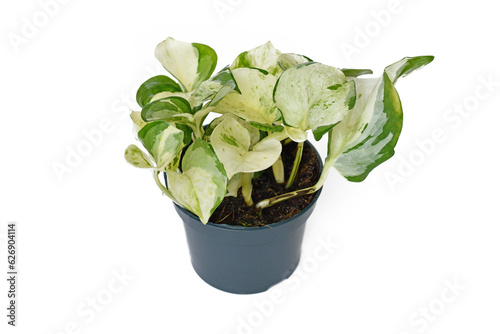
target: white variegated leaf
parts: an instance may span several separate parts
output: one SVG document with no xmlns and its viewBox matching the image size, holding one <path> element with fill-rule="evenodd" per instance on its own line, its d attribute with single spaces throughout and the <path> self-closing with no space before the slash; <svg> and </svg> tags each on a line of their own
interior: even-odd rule
<svg viewBox="0 0 500 334">
<path fill-rule="evenodd" d="M 148 155 L 135 145 L 131 145 L 126 149 L 125 154 L 126 161 L 133 165 L 134 166 L 140 168 L 147 168 L 145 169 L 153 168 L 153 164 Z"/>
<path fill-rule="evenodd" d="M 226 198 L 228 196 L 237 197 L 238 193 L 238 191 L 242 186 L 242 173 L 237 173 L 228 181 Z"/>
<path fill-rule="evenodd" d="M 182 172 L 167 171 L 168 187 L 175 198 L 180 205 L 197 215 L 205 225 L 213 212 L 225 197 L 227 180 L 224 169 L 213 150 L 210 144 L 202 140 L 198 139 L 186 150 L 182 163 Z"/>
<path fill-rule="evenodd" d="M 236 58 L 231 66 L 232 70 L 239 68 L 255 68 L 262 69 L 273 75 L 278 76 L 282 73 L 282 69 L 280 67 L 278 63 L 278 59 L 281 54 L 281 52 L 274 48 L 274 47 L 270 41 L 265 44 L 248 51 L 242 53 Z"/>
<path fill-rule="evenodd" d="M 272 92 L 277 79 L 273 75 L 265 74 L 258 70 L 247 68 L 239 68 L 232 71 L 241 93 L 234 91 L 225 96 L 215 107 L 209 107 L 209 110 L 215 112 L 223 114 L 230 113 L 239 117 L 247 121 L 271 126 L 280 119 L 280 114 L 273 101 Z"/>
<path fill-rule="evenodd" d="M 320 135 L 327 132 L 333 126 L 342 120 L 355 103 L 355 86 L 353 81 L 346 81 L 344 74 L 339 70 L 333 67 L 317 63 L 308 62 L 289 69 L 284 72 L 276 85 L 274 97 L 277 106 L 282 113 L 285 126 L 296 128 L 298 133 L 312 129 L 315 133 L 318 129 Z M 304 136 L 291 136 L 293 140 L 301 141 L 305 140 Z M 315 134 L 316 139 L 321 138 Z"/>
<path fill-rule="evenodd" d="M 313 61 L 309 58 L 301 55 L 290 53 L 284 53 L 279 56 L 278 61 L 280 67 L 284 70 L 286 70 L 301 64 Z"/>
<path fill-rule="evenodd" d="M 211 137 L 211 142 L 217 155 L 224 166 L 228 177 L 229 178 L 238 173 L 245 173 L 261 171 L 271 166 L 277 160 L 281 153 L 281 144 L 277 139 L 272 139 L 252 145 L 252 136 L 248 128 L 234 117 L 226 117 L 214 130 Z"/>
</svg>

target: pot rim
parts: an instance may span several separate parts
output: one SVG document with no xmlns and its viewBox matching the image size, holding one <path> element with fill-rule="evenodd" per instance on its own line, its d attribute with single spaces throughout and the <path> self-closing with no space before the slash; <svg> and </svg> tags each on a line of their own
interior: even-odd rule
<svg viewBox="0 0 500 334">
<path fill-rule="evenodd" d="M 258 226 L 246 227 L 238 225 L 221 224 L 217 224 L 209 222 L 203 227 L 207 228 L 211 228 L 227 230 L 240 231 L 261 231 L 267 228 L 276 228 L 280 226 L 284 225 L 298 218 L 313 208 L 322 191 L 322 187 L 313 195 L 315 195 L 313 199 L 302 211 L 295 215 L 282 221 L 270 224 L 263 226 Z M 319 153 L 313 144 L 307 139 L 306 142 L 313 150 L 317 157 L 321 174 L 323 167 L 323 163 L 321 157 Z M 201 224 L 203 224 L 199 218 L 195 215 L 174 202 L 172 203 L 185 214 L 191 218 L 197 220 Z"/>
</svg>

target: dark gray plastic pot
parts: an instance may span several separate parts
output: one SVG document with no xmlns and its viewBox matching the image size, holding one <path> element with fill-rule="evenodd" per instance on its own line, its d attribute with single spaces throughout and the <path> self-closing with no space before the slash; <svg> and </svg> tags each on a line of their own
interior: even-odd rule
<svg viewBox="0 0 500 334">
<path fill-rule="evenodd" d="M 302 212 L 287 220 L 262 227 L 246 227 L 209 223 L 205 225 L 193 214 L 175 204 L 175 209 L 183 220 L 193 268 L 204 281 L 215 288 L 228 292 L 239 294 L 249 294 L 262 292 L 267 290 L 274 285 L 288 278 L 295 271 L 300 259 L 301 247 L 307 220 L 313 211 L 316 201 L 320 194 L 320 189 L 312 201 Z M 318 153 L 313 147 L 317 156 L 321 167 L 323 166 Z"/>
</svg>

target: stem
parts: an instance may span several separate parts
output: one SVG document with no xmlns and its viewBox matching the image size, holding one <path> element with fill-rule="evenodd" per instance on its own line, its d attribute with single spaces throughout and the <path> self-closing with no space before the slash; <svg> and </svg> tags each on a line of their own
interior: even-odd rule
<svg viewBox="0 0 500 334">
<path fill-rule="evenodd" d="M 263 209 L 271 206 L 294 197 L 299 196 L 306 195 L 314 193 L 320 189 L 324 184 L 328 175 L 330 167 L 332 166 L 333 162 L 332 160 L 326 160 L 319 180 L 314 186 L 291 192 L 280 195 L 275 197 L 260 201 L 256 204 L 256 208 Z"/>
<path fill-rule="evenodd" d="M 167 196 L 173 201 L 178 204 L 173 195 L 161 182 L 158 177 L 160 171 L 156 171 L 153 171 L 153 177 L 157 185 L 163 193 Z"/>
<path fill-rule="evenodd" d="M 293 184 L 297 175 L 300 164 L 302 157 L 304 142 L 299 142 L 297 146 L 297 150 L 291 174 L 287 183 L 286 188 L 290 188 Z"/>
<path fill-rule="evenodd" d="M 254 173 L 242 173 L 242 195 L 246 204 L 249 206 L 251 206 L 254 204 L 251 196 L 253 187 L 252 180 Z"/>
<path fill-rule="evenodd" d="M 283 161 L 281 155 L 280 155 L 278 159 L 272 166 L 274 177 L 277 183 L 280 184 L 285 182 L 285 178 Z"/>
</svg>

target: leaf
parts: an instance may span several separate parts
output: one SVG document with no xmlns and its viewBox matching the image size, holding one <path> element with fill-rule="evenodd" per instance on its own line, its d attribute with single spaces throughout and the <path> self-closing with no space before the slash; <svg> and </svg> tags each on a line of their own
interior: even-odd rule
<svg viewBox="0 0 500 334">
<path fill-rule="evenodd" d="M 140 168 L 153 168 L 152 164 L 148 155 L 135 145 L 131 145 L 126 149 L 125 154 L 125 160 L 134 166 Z"/>
<path fill-rule="evenodd" d="M 190 98 L 191 104 L 196 106 L 201 104 L 206 101 L 211 100 L 207 106 L 216 104 L 225 96 L 234 90 L 239 93 L 241 93 L 238 87 L 235 79 L 228 65 L 219 72 L 212 78 L 202 83 L 192 94 Z"/>
<path fill-rule="evenodd" d="M 185 91 L 189 92 L 199 87 L 201 83 L 209 78 L 215 69 L 217 61 L 217 56 L 214 50 L 207 45 L 196 43 L 189 43 L 178 41 L 172 38 L 168 38 L 156 47 L 155 56 L 159 60 L 166 70 L 179 80 Z"/>
<path fill-rule="evenodd" d="M 373 74 L 372 70 L 368 69 L 341 69 L 341 70 L 347 78 L 348 77 L 357 77 L 363 75 L 369 74 Z"/>
<path fill-rule="evenodd" d="M 145 125 L 139 132 L 138 135 L 139 139 L 146 149 L 151 154 L 156 164 L 156 169 L 161 171 L 167 168 L 169 164 L 171 164 L 184 145 L 184 135 L 182 131 L 164 121 L 155 121 Z"/>
<path fill-rule="evenodd" d="M 182 161 L 182 173 L 171 171 L 167 171 L 168 186 L 172 194 L 175 198 L 183 207 L 197 215 L 204 224 L 207 223 L 212 213 L 222 201 L 225 196 L 227 179 L 222 165 L 218 159 L 210 144 L 198 138 L 187 150 Z"/>
<path fill-rule="evenodd" d="M 190 121 L 192 118 L 192 110 L 189 102 L 185 99 L 181 97 L 175 96 L 169 97 L 154 101 L 145 106 L 142 110 L 141 115 L 142 119 L 148 122 L 159 120 L 164 120 L 170 122 L 179 122 Z"/>
<path fill-rule="evenodd" d="M 281 153 L 281 144 L 277 139 L 272 139 L 252 145 L 252 137 L 257 138 L 261 136 L 256 128 L 256 134 L 252 135 L 247 127 L 234 117 L 226 117 L 214 130 L 211 137 L 211 142 L 217 155 L 224 166 L 229 179 L 238 173 L 245 173 L 261 171 L 271 166 L 277 160 Z"/>
<path fill-rule="evenodd" d="M 146 123 L 142 118 L 141 116 L 141 112 L 136 111 L 132 111 L 130 115 L 131 118 L 135 126 L 140 130 Z"/>
<path fill-rule="evenodd" d="M 333 128 L 329 134 L 329 149 L 327 160 L 331 161 L 337 170 L 350 181 L 358 182 L 363 181 L 373 169 L 393 156 L 395 147 L 402 129 L 403 116 L 401 102 L 394 85 L 399 77 L 404 76 L 434 60 L 432 56 L 421 57 L 405 58 L 387 67 L 380 78 L 355 79 L 358 96 L 355 107 L 338 125 Z"/>
<path fill-rule="evenodd" d="M 284 70 L 288 69 L 307 62 L 311 62 L 313 61 L 309 58 L 305 56 L 300 55 L 291 53 L 285 53 L 280 55 L 278 62 L 279 66 Z"/>
<path fill-rule="evenodd" d="M 277 82 L 274 93 L 274 99 L 276 104 L 283 116 L 283 123 L 287 126 L 286 131 L 294 141 L 304 141 L 306 137 L 305 132 L 312 128 L 316 138 L 320 138 L 326 127 L 331 127 L 340 122 L 353 106 L 355 99 L 355 85 L 353 81 L 346 81 L 344 74 L 339 70 L 333 67 L 317 63 L 307 62 L 286 70 Z"/>
<path fill-rule="evenodd" d="M 230 113 L 247 121 L 259 124 L 271 126 L 280 119 L 280 114 L 273 101 L 272 96 L 272 92 L 277 79 L 271 74 L 266 75 L 257 70 L 248 68 L 239 68 L 232 71 L 241 93 L 234 91 L 228 94 L 218 102 L 216 106 L 211 106 L 208 110 L 223 114 Z"/>
<path fill-rule="evenodd" d="M 155 95 L 162 92 L 181 92 L 182 90 L 178 83 L 177 83 L 170 78 L 166 76 L 162 75 L 158 75 L 149 79 L 143 83 L 140 87 L 137 92 L 136 99 L 141 108 L 150 103 Z"/>
<path fill-rule="evenodd" d="M 281 52 L 274 48 L 274 47 L 270 41 L 265 44 L 245 52 L 239 54 L 232 64 L 230 69 L 234 70 L 238 68 L 253 68 L 262 69 L 273 75 L 277 76 L 282 73 L 282 69 L 280 67 L 278 63 L 278 59 L 281 54 Z"/>
<path fill-rule="evenodd" d="M 242 173 L 237 173 L 228 181 L 226 197 L 231 196 L 236 198 L 238 194 L 238 190 L 242 187 Z"/>
</svg>

